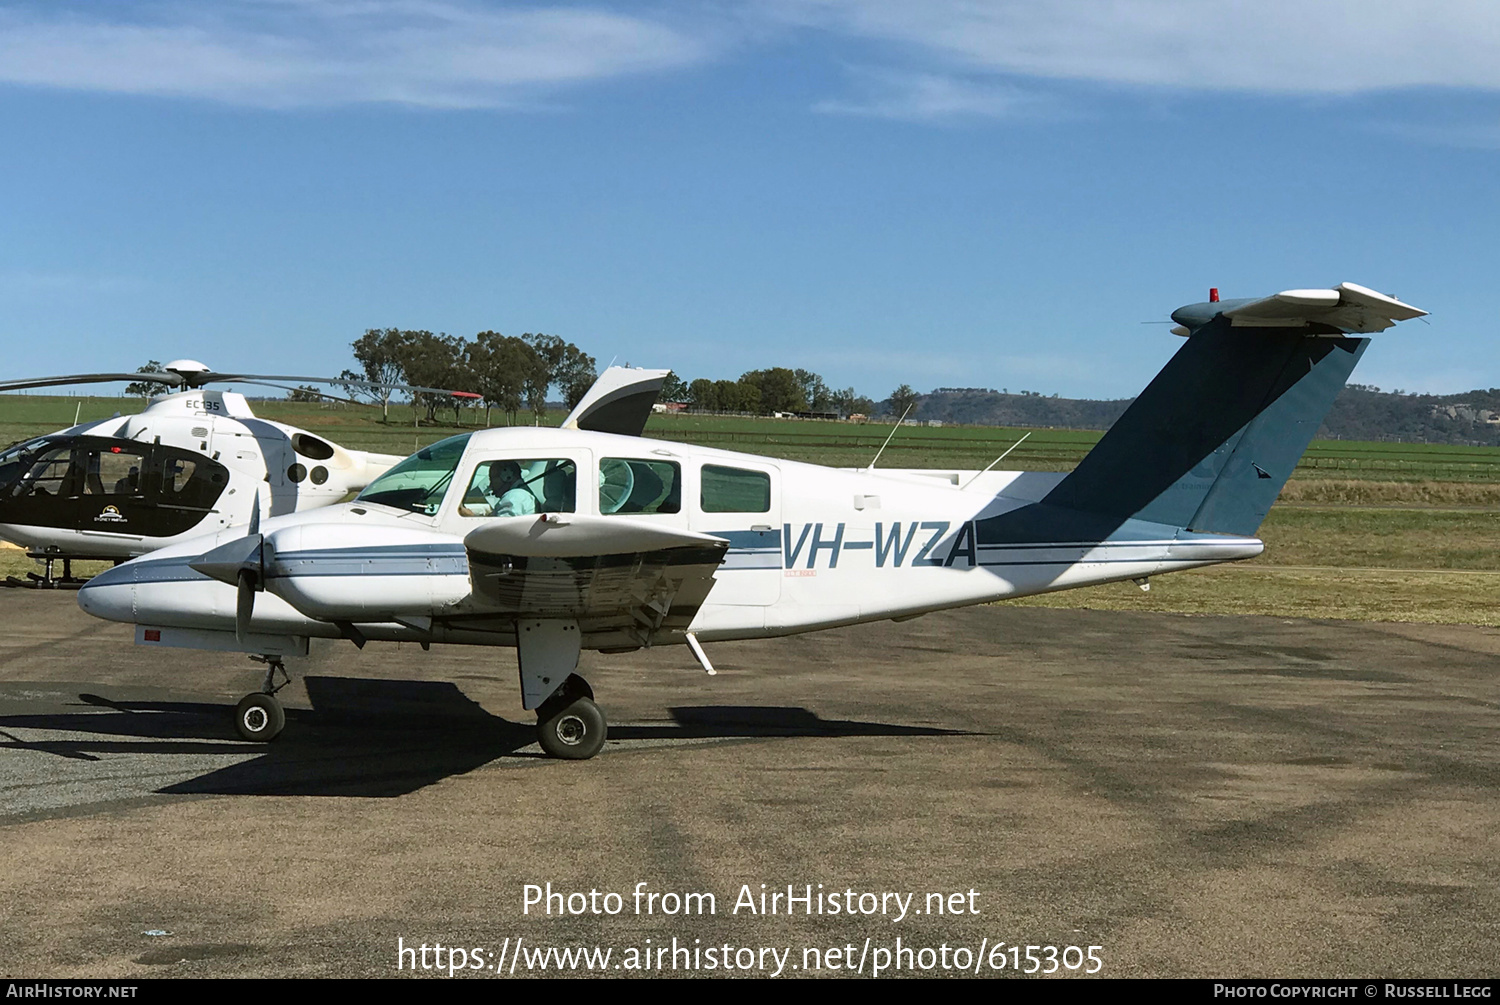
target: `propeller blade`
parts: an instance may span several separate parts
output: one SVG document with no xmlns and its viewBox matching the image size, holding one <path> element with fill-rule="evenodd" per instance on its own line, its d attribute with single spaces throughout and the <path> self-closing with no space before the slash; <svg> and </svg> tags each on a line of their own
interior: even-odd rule
<svg viewBox="0 0 1500 1005">
<path fill-rule="evenodd" d="M 260 500 L 258 488 L 254 495 L 248 530 L 248 535 L 259 537 L 260 513 Z"/>
<path fill-rule="evenodd" d="M 257 588 L 257 575 L 249 569 L 240 569 L 237 579 L 237 595 L 235 625 L 236 640 L 243 643 L 249 632 Z"/>
<path fill-rule="evenodd" d="M 168 372 L 135 372 L 133 373 L 102 373 L 65 375 L 0 382 L 0 392 L 14 390 L 43 387 L 93 383 L 120 382 L 148 382 L 164 384 L 175 387 L 186 383 L 182 375 Z"/>
</svg>

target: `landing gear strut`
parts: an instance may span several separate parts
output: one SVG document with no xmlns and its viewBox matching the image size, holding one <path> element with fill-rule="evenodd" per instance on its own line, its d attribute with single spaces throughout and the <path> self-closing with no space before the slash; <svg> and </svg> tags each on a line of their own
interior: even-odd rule
<svg viewBox="0 0 1500 1005">
<path fill-rule="evenodd" d="M 517 624 L 517 649 L 523 708 L 536 709 L 538 717 L 538 741 L 545 752 L 560 759 L 581 760 L 595 756 L 605 744 L 607 729 L 604 714 L 593 701 L 593 692 L 587 682 L 575 673 L 581 649 L 581 635 L 576 620 L 521 619 Z"/>
<path fill-rule="evenodd" d="M 290 678 L 280 658 L 276 656 L 251 656 L 252 660 L 266 664 L 267 668 L 261 691 L 248 694 L 236 706 L 235 719 L 236 730 L 243 739 L 255 742 L 269 742 L 277 737 L 285 725 L 285 712 L 275 694 L 283 687 L 290 683 Z M 283 681 L 278 685 L 274 679 L 279 671 Z"/>
</svg>

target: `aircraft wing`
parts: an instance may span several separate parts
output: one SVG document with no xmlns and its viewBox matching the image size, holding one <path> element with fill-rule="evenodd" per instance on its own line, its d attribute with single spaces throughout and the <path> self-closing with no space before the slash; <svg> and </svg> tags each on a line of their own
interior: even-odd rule
<svg viewBox="0 0 1500 1005">
<path fill-rule="evenodd" d="M 585 396 L 563 422 L 563 427 L 633 436 L 641 436 L 658 394 L 671 370 L 651 370 L 622 367 L 609 367 L 601 374 Z"/>
<path fill-rule="evenodd" d="M 1401 321 L 1423 316 L 1427 312 L 1365 287 L 1350 283 L 1343 283 L 1334 288 L 1289 290 L 1229 307 L 1221 311 L 1234 326 L 1267 327 L 1301 327 L 1316 323 L 1326 324 L 1347 333 L 1370 333 L 1382 331 Z"/>
<path fill-rule="evenodd" d="M 685 631 L 712 588 L 714 575 L 728 550 L 727 540 L 626 518 L 549 514 L 539 518 L 519 517 L 496 519 L 469 533 L 464 539 L 474 600 L 505 615 L 577 620 L 585 636 L 618 632 L 638 645 L 648 645 L 660 632 Z"/>
</svg>

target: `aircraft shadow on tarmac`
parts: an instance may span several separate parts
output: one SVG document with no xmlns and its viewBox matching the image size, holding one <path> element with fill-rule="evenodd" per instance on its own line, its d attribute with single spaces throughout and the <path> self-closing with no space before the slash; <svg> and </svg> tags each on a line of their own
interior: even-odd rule
<svg viewBox="0 0 1500 1005">
<path fill-rule="evenodd" d="M 233 707 L 216 703 L 115 700 L 92 694 L 78 695 L 90 712 L 0 715 L 0 747 L 37 750 L 72 759 L 95 761 L 108 754 L 164 755 L 254 754 L 258 756 L 158 790 L 170 794 L 307 795 L 383 797 L 400 796 L 503 757 L 545 757 L 534 746 L 535 726 L 492 715 L 448 682 L 360 679 L 311 676 L 303 678 L 313 709 L 287 708 L 288 729 L 275 741 L 263 747 L 238 740 L 232 724 Z M 610 745 L 644 741 L 701 740 L 770 737 L 944 736 L 968 735 L 962 730 L 826 719 L 802 707 L 691 706 L 670 708 L 671 723 L 610 726 Z M 53 740 L 18 740 L 6 727 L 65 732 L 75 736 Z"/>
</svg>

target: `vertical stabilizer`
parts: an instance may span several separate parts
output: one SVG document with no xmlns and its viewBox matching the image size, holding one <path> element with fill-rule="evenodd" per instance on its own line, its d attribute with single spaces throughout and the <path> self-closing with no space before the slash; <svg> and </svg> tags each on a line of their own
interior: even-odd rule
<svg viewBox="0 0 1500 1005">
<path fill-rule="evenodd" d="M 1290 290 L 1260 299 L 1206 302 L 1181 308 L 1172 314 L 1187 342 L 1071 474 L 1042 501 L 1054 524 L 1064 511 L 1078 515 L 1074 524 L 1099 530 L 1134 520 L 1204 532 L 1253 536 L 1309 444 L 1370 340 L 1352 335 L 1377 332 L 1426 312 L 1364 287 L 1346 283 L 1328 290 Z"/>
</svg>

